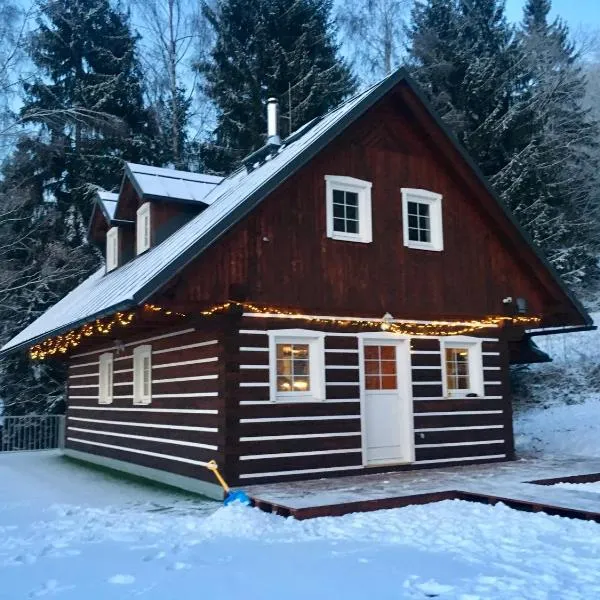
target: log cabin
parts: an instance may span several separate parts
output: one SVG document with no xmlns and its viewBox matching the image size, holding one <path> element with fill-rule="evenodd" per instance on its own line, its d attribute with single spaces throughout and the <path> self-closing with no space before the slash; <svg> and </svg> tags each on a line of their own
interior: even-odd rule
<svg viewBox="0 0 600 600">
<path fill-rule="evenodd" d="M 68 362 L 66 455 L 218 498 L 223 495 L 205 464 L 215 458 L 229 483 L 239 485 L 386 471 L 507 461 L 514 458 L 509 364 L 550 360 L 532 343 L 532 336 L 592 327 L 590 317 L 519 227 L 458 141 L 449 133 L 406 73 L 400 70 L 280 140 L 276 100 L 269 100 L 266 145 L 246 158 L 240 168 L 225 178 L 133 164 L 126 165 L 119 194 L 99 192 L 89 229 L 89 240 L 105 250 L 105 265 L 5 345 L 2 354 L 27 348 L 33 360 L 59 359 Z"/>
</svg>

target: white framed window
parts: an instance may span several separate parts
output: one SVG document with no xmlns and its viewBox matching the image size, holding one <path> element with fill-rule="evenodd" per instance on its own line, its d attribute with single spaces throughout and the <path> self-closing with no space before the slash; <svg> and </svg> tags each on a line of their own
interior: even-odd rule
<svg viewBox="0 0 600 600">
<path fill-rule="evenodd" d="M 136 216 L 136 254 L 138 255 L 149 249 L 151 245 L 151 204 L 148 202 L 142 205 L 137 211 Z"/>
<path fill-rule="evenodd" d="M 272 402 L 303 401 L 325 401 L 324 358 L 324 333 L 307 330 L 275 330 L 269 332 L 269 340 L 270 398 Z"/>
<path fill-rule="evenodd" d="M 113 400 L 113 353 L 102 353 L 99 358 L 99 404 L 111 404 Z"/>
<path fill-rule="evenodd" d="M 106 237 L 106 271 L 109 272 L 115 269 L 119 266 L 120 231 L 118 227 L 113 227 L 108 230 Z"/>
<path fill-rule="evenodd" d="M 372 239 L 371 194 L 372 183 L 351 177 L 326 175 L 326 203 L 327 237 L 338 240 L 370 243 Z"/>
<path fill-rule="evenodd" d="M 152 350 L 150 345 L 143 345 L 135 348 L 133 352 L 134 396 L 134 404 L 146 405 L 151 403 L 152 395 L 152 359 L 151 361 Z"/>
<path fill-rule="evenodd" d="M 401 188 L 402 197 L 403 229 L 404 245 L 410 248 L 437 251 L 443 251 L 442 195 L 425 190 L 408 188 Z"/>
<path fill-rule="evenodd" d="M 444 397 L 465 397 L 471 395 L 484 396 L 481 341 L 467 338 L 455 338 L 447 340 L 443 340 L 441 344 L 444 385 Z"/>
</svg>

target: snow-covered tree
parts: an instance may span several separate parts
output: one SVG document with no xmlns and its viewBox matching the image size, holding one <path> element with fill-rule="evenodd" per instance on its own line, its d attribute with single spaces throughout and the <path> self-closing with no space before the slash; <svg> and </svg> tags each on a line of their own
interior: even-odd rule
<svg viewBox="0 0 600 600">
<path fill-rule="evenodd" d="M 503 0 L 418 0 L 414 6 L 409 34 L 410 44 L 410 64 L 415 77 L 423 87 L 437 109 L 472 154 L 485 174 L 492 178 L 506 163 L 506 149 L 513 125 L 512 121 L 511 100 L 518 76 L 519 54 L 514 32 L 505 19 Z"/>
<path fill-rule="evenodd" d="M 387 75 L 401 64 L 404 48 L 405 20 L 413 0 L 344 0 L 338 4 L 336 16 L 344 46 L 345 52 L 352 60 L 353 69 L 364 83 L 372 83 Z"/>
<path fill-rule="evenodd" d="M 354 81 L 349 69 L 339 55 L 335 39 L 335 30 L 331 20 L 332 0 L 296 0 L 291 3 L 287 0 L 220 0 L 213 11 L 205 5 L 205 13 L 215 31 L 216 41 L 209 60 L 198 65 L 199 70 L 206 79 L 206 92 L 215 105 L 217 112 L 217 122 L 213 142 L 208 148 L 207 159 L 214 170 L 223 172 L 228 170 L 248 153 L 264 143 L 266 131 L 265 103 L 269 96 L 273 96 L 279 99 L 284 117 L 282 121 L 284 133 L 294 129 L 337 104 L 354 89 Z"/>
<path fill-rule="evenodd" d="M 567 281 L 573 285 L 589 284 L 598 274 L 595 256 L 598 248 L 600 197 L 599 191 L 598 124 L 584 106 L 586 79 L 575 47 L 570 41 L 567 26 L 558 19 L 549 21 L 551 2 L 547 0 L 528 0 L 524 8 L 524 17 L 519 36 L 523 59 L 523 85 L 514 108 L 522 115 L 521 144 L 505 168 L 495 179 L 505 200 L 513 209 Z"/>
<path fill-rule="evenodd" d="M 150 161 L 161 150 L 153 142 L 153 123 L 143 103 L 143 87 L 136 52 L 136 39 L 131 32 L 127 15 L 112 7 L 109 0 L 40 0 L 37 5 L 38 23 L 30 42 L 29 57 L 36 74 L 24 82 L 24 102 L 20 114 L 20 122 L 26 125 L 12 155 L 4 164 L 0 205 L 14 194 L 27 198 L 12 231 L 19 235 L 29 227 L 36 233 L 28 236 L 27 247 L 12 247 L 10 270 L 24 274 L 24 284 L 11 291 L 9 310 L 0 306 L 0 329 L 3 336 L 9 337 L 35 318 L 66 293 L 99 264 L 100 254 L 86 243 L 87 223 L 91 214 L 93 184 L 112 190 L 121 182 L 123 160 Z M 34 389 L 45 390 L 47 398 L 58 398 L 64 391 L 58 372 L 51 366 L 29 365 L 23 354 L 3 360 L 0 387 L 10 391 L 11 402 L 34 397 Z M 48 257 L 55 257 L 61 267 L 59 277 L 50 276 Z M 0 247 L 8 242 L 0 240 Z"/>
<path fill-rule="evenodd" d="M 559 21 L 548 23 L 550 0 L 528 0 L 524 10 L 523 26 L 517 31 L 506 23 L 503 0 L 418 0 L 414 8 L 410 32 L 411 68 L 434 105 L 461 140 L 525 229 L 569 283 L 577 285 L 597 272 L 594 259 L 597 215 L 598 166 L 592 150 L 597 141 L 597 126 L 582 107 L 585 83 L 574 47 L 569 43 L 567 28 Z"/>
</svg>

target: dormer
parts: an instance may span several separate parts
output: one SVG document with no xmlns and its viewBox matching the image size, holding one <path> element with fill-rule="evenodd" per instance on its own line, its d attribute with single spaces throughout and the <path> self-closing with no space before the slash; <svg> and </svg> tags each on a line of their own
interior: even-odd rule
<svg viewBox="0 0 600 600">
<path fill-rule="evenodd" d="M 129 254 L 136 256 L 159 244 L 190 220 L 209 206 L 210 191 L 221 182 L 222 178 L 209 175 L 128 163 L 125 168 L 123 181 L 115 214 L 116 218 L 135 222 L 135 230 Z"/>
</svg>

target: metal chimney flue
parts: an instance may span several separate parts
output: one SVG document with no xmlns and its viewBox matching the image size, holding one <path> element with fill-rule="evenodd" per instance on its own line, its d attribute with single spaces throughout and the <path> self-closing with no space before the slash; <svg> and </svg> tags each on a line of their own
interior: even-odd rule
<svg viewBox="0 0 600 600">
<path fill-rule="evenodd" d="M 278 100 L 272 96 L 267 102 L 267 144 L 280 145 L 281 141 L 279 133 L 279 107 Z"/>
</svg>

